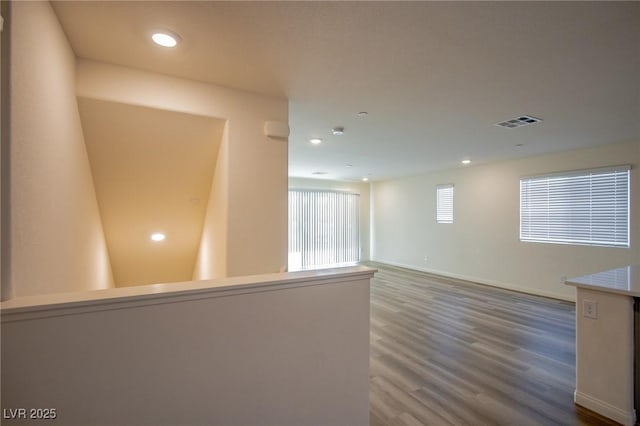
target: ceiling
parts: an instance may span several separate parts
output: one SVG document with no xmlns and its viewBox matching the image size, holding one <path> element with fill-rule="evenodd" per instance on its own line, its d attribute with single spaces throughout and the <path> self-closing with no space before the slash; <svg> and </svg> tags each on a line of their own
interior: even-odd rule
<svg viewBox="0 0 640 426">
<path fill-rule="evenodd" d="M 98 202 L 115 283 L 119 286 L 191 280 L 197 256 L 208 199 L 225 122 L 214 118 L 78 97 L 78 104 Z M 156 232 L 165 233 L 165 241 L 154 242 L 149 237 Z"/>
<path fill-rule="evenodd" d="M 77 56 L 290 99 L 290 176 L 311 177 L 313 172 L 326 172 L 325 179 L 383 179 L 460 166 L 460 159 L 471 158 L 472 164 L 640 139 L 640 3 L 636 2 L 158 2 L 54 2 L 54 8 Z M 163 49 L 151 44 L 149 34 L 157 28 L 171 29 L 183 39 L 176 49 Z M 544 119 L 541 123 L 516 129 L 499 128 L 493 124 L 525 114 Z M 344 136 L 330 134 L 333 126 L 345 126 Z M 307 141 L 312 137 L 324 138 L 323 144 L 314 147 Z M 359 111 L 370 112 L 366 118 L 357 117 Z"/>
</svg>

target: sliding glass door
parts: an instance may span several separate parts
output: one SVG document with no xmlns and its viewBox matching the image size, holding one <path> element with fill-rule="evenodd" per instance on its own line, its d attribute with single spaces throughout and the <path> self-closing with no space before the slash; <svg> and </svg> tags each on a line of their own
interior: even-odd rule
<svg viewBox="0 0 640 426">
<path fill-rule="evenodd" d="M 359 260 L 360 249 L 359 236 L 359 194 L 335 191 L 303 190 L 289 190 L 289 254 L 288 271 L 315 269 L 356 264 Z"/>
</svg>

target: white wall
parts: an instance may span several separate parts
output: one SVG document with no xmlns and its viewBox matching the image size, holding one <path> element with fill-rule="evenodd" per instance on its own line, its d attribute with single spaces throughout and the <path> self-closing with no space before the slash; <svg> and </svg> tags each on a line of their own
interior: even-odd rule
<svg viewBox="0 0 640 426">
<path fill-rule="evenodd" d="M 3 299 L 28 295 L 105 288 L 113 285 L 110 266 L 75 96 L 75 57 L 52 9 L 48 2 L 12 2 L 9 19 L 11 24 L 10 78 L 11 82 L 10 103 L 10 195 L 9 220 L 10 238 L 9 282 L 3 281 Z"/>
<path fill-rule="evenodd" d="M 640 200 L 640 175 L 637 169 L 640 158 L 640 143 L 601 146 L 589 149 L 460 168 L 436 172 L 414 177 L 373 183 L 372 188 L 373 245 L 372 260 L 443 274 L 512 289 L 575 301 L 575 290 L 560 283 L 562 276 L 573 277 L 640 262 L 640 231 L 639 214 L 634 200 Z M 633 167 L 631 173 L 631 247 L 627 249 L 519 242 L 519 178 L 523 176 L 630 163 Z M 435 185 L 445 183 L 454 183 L 454 224 L 437 224 L 435 219 L 436 201 Z"/>
<path fill-rule="evenodd" d="M 56 408 L 57 419 L 42 422 L 51 425 L 230 425 L 244 426 L 335 425 L 362 426 L 369 424 L 369 283 L 374 270 L 355 266 L 337 271 L 274 274 L 216 280 L 110 289 L 96 294 L 92 292 L 17 300 L 2 304 L 2 408 Z M 19 420 L 6 424 L 26 424 Z"/>
<path fill-rule="evenodd" d="M 85 60 L 78 60 L 76 92 L 78 96 L 126 103 L 208 116 L 227 120 L 227 168 L 225 173 L 227 190 L 226 258 L 225 267 L 227 276 L 235 276 L 276 272 L 287 263 L 287 142 L 268 139 L 263 133 L 264 120 L 288 122 L 288 100 L 262 96 L 194 81 Z M 216 259 L 213 250 L 200 253 L 197 269 L 213 271 L 220 258 Z M 212 234 L 207 237 L 214 241 L 216 235 Z M 210 276 L 221 276 L 219 271 Z M 210 232 L 215 227 L 206 227 Z"/>
<path fill-rule="evenodd" d="M 370 183 L 340 181 L 320 179 L 289 178 L 289 188 L 306 189 L 317 189 L 345 191 L 358 194 L 360 195 L 360 204 L 359 208 L 360 216 L 359 220 L 360 230 L 359 228 L 361 251 L 361 261 L 370 260 Z"/>
</svg>

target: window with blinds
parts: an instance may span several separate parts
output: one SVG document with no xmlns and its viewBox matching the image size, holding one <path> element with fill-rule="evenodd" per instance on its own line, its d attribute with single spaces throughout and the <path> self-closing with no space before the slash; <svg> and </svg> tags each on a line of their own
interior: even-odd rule
<svg viewBox="0 0 640 426">
<path fill-rule="evenodd" d="M 437 198 L 437 202 L 436 215 L 437 223 L 453 223 L 453 206 L 454 184 L 448 184 L 446 185 L 436 185 Z"/>
<path fill-rule="evenodd" d="M 359 261 L 360 252 L 359 229 L 359 194 L 334 191 L 304 190 L 289 190 L 289 216 L 288 267 L 289 271 L 314 269 L 351 265 Z"/>
<path fill-rule="evenodd" d="M 629 190 L 630 166 L 615 167 L 522 178 L 520 182 L 520 237 L 521 241 L 621 247 L 629 247 Z"/>
</svg>

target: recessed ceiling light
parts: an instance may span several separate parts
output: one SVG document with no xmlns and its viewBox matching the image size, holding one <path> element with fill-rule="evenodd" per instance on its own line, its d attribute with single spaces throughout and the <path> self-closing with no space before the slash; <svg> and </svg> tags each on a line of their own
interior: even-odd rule
<svg viewBox="0 0 640 426">
<path fill-rule="evenodd" d="M 362 181 L 366 181 L 365 182 L 369 180 L 369 178 L 368 177 L 364 177 L 363 176 Z"/>
<path fill-rule="evenodd" d="M 471 162 L 471 160 L 467 159 L 463 160 L 460 162 L 463 164 L 470 164 Z"/>
<path fill-rule="evenodd" d="M 161 233 L 155 233 L 150 236 L 151 240 L 158 242 L 165 240 L 166 237 L 165 234 Z"/>
<path fill-rule="evenodd" d="M 322 143 L 322 139 L 318 138 L 313 138 L 309 140 L 310 143 L 316 145 L 320 144 Z"/>
<path fill-rule="evenodd" d="M 358 117 L 366 117 L 368 114 L 368 112 L 364 111 L 358 112 Z"/>
<path fill-rule="evenodd" d="M 179 38 L 178 36 L 174 34 L 167 31 L 163 31 L 161 32 L 157 32 L 152 35 L 152 40 L 157 44 L 161 46 L 170 48 L 176 46 L 178 42 Z"/>
<path fill-rule="evenodd" d="M 311 175 L 324 175 L 328 174 L 328 172 L 322 171 L 315 171 L 311 173 L 313 174 Z"/>
<path fill-rule="evenodd" d="M 332 130 L 333 135 L 337 135 L 339 136 L 344 134 L 344 127 L 334 127 Z"/>
</svg>

